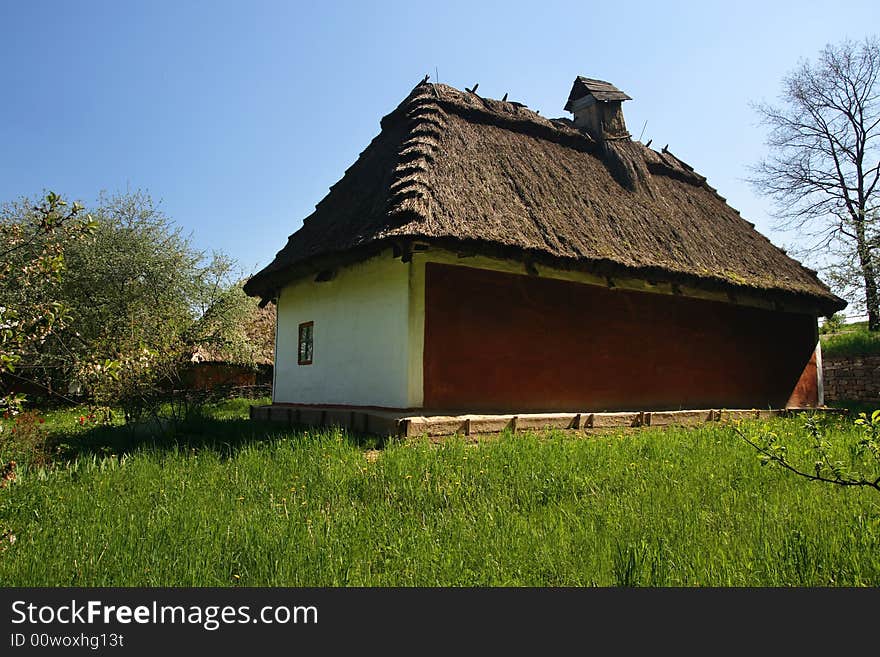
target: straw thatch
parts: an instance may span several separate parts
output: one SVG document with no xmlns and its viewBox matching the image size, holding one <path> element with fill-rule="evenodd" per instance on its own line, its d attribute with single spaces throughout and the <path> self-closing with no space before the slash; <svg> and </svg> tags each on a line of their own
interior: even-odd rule
<svg viewBox="0 0 880 657">
<path fill-rule="evenodd" d="M 689 166 L 667 151 L 657 152 L 627 138 L 595 142 L 565 119 L 547 119 L 517 103 L 487 99 L 442 84 L 418 84 L 408 97 L 381 121 L 381 131 L 269 265 L 249 280 L 244 291 L 270 300 L 291 279 L 368 256 L 394 244 L 404 247 L 414 239 L 449 248 L 614 275 L 624 275 L 683 283 L 735 293 L 756 291 L 772 299 L 806 301 L 820 314 L 829 314 L 846 306 L 816 276 L 760 234 Z"/>
</svg>

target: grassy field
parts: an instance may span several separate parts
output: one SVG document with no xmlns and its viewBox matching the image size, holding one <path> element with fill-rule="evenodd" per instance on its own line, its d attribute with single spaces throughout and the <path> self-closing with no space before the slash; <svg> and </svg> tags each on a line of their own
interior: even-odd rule
<svg viewBox="0 0 880 657">
<path fill-rule="evenodd" d="M 867 331 L 867 322 L 859 322 L 844 325 L 839 332 L 826 334 L 820 336 L 822 347 L 823 357 L 833 357 L 854 356 L 880 354 L 880 333 Z"/>
<path fill-rule="evenodd" d="M 725 426 L 714 424 L 695 429 L 644 429 L 582 438 L 560 432 L 506 435 L 472 444 L 456 438 L 437 445 L 424 441 L 375 445 L 335 431 L 293 432 L 247 422 L 247 400 L 238 400 L 213 409 L 213 419 L 204 419 L 173 440 L 158 441 L 147 431 L 80 426 L 77 410 L 50 414 L 47 425 L 64 436 L 68 461 L 48 468 L 23 468 L 13 485 L 0 491 L 0 533 L 8 533 L 0 552 L 0 580 L 4 585 L 143 586 L 531 585 L 768 586 L 880 586 L 880 496 L 874 491 L 812 483 L 777 469 L 762 467 L 753 450 Z M 798 442 L 801 418 L 773 421 L 772 429 Z M 853 431 L 850 422 L 841 422 L 838 433 Z"/>
</svg>

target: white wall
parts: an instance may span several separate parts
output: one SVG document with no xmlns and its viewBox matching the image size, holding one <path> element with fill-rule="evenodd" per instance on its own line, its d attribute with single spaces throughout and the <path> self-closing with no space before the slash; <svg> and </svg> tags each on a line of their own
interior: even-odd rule
<svg viewBox="0 0 880 657">
<path fill-rule="evenodd" d="M 278 302 L 277 319 L 274 401 L 280 403 L 330 404 L 400 408 L 420 408 L 423 404 L 423 376 L 425 263 L 435 262 L 526 274 L 523 264 L 483 256 L 461 257 L 455 253 L 435 248 L 424 252 L 414 252 L 411 263 L 404 263 L 387 251 L 371 259 L 340 269 L 332 281 L 316 283 L 312 275 L 283 288 Z M 310 321 L 314 322 L 314 348 L 313 365 L 297 365 L 298 325 Z M 607 285 L 606 279 L 581 272 L 541 267 L 540 276 L 597 285 Z M 674 288 L 664 283 L 654 284 L 638 279 L 615 278 L 615 287 L 671 295 Z M 720 294 L 683 286 L 675 292 L 696 298 L 716 299 Z M 763 300 L 744 296 L 738 299 L 739 304 L 762 307 Z"/>
<path fill-rule="evenodd" d="M 313 275 L 283 288 L 278 301 L 274 401 L 280 403 L 363 405 L 403 408 L 421 405 L 421 352 L 417 369 L 410 363 L 410 285 L 411 265 L 393 257 L 389 251 L 372 259 L 341 269 L 332 281 L 315 283 Z M 314 352 L 312 365 L 297 365 L 298 324 L 314 321 Z M 418 385 L 411 385 L 410 379 L 418 369 Z"/>
</svg>

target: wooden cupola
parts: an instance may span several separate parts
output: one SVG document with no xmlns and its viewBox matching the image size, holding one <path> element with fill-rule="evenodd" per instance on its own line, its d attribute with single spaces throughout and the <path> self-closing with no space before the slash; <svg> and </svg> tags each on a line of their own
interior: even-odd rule
<svg viewBox="0 0 880 657">
<path fill-rule="evenodd" d="M 632 98 L 606 81 L 577 76 L 564 109 L 574 114 L 574 123 L 577 128 L 585 132 L 597 142 L 602 143 L 609 139 L 629 138 L 621 107 L 622 102 Z"/>
</svg>

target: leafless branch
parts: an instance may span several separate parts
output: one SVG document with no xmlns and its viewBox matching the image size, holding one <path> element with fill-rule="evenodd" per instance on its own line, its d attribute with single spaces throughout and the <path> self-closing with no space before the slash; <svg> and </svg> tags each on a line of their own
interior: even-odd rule
<svg viewBox="0 0 880 657">
<path fill-rule="evenodd" d="M 751 182 L 759 192 L 774 200 L 778 229 L 798 232 L 800 238 L 809 241 L 805 251 L 825 255 L 833 248 L 856 254 L 857 270 L 869 315 L 869 327 L 880 331 L 880 295 L 878 291 L 876 251 L 880 226 L 877 201 L 880 161 L 876 158 L 880 136 L 880 43 L 875 36 L 859 43 L 849 41 L 825 47 L 815 63 L 804 61 L 783 79 L 780 105 L 758 104 L 754 106 L 768 130 L 766 142 L 771 154 L 753 168 Z"/>
</svg>

